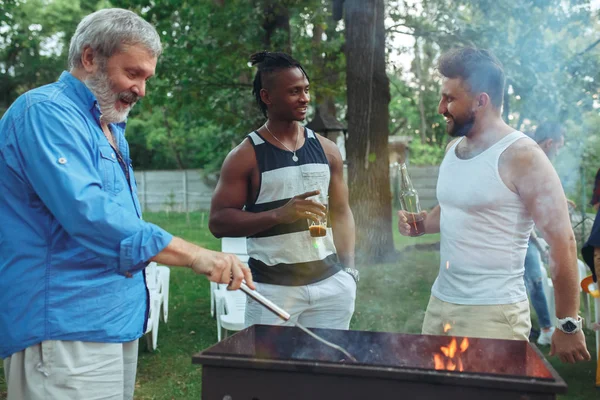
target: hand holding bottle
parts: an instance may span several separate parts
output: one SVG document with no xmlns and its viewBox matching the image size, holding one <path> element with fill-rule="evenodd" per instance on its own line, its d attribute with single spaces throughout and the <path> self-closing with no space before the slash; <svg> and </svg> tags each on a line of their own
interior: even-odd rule
<svg viewBox="0 0 600 400">
<path fill-rule="evenodd" d="M 404 236 L 422 236 L 425 232 L 424 222 L 428 212 L 423 211 L 419 213 L 410 213 L 401 209 L 398 213 L 398 229 L 400 233 Z"/>
<path fill-rule="evenodd" d="M 398 228 L 401 234 L 408 236 L 422 236 L 425 232 L 424 221 L 426 214 L 421 210 L 418 193 L 414 188 L 408 174 L 407 168 L 405 163 L 401 163 L 398 167 L 397 176 L 399 180 L 399 198 L 402 209 L 398 214 Z"/>
</svg>

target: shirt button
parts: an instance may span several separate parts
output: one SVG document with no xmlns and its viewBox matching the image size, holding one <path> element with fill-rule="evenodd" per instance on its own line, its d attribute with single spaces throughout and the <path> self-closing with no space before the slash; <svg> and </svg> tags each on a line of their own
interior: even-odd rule
<svg viewBox="0 0 600 400">
<path fill-rule="evenodd" d="M 63 157 L 61 157 L 58 159 L 58 163 L 60 164 L 64 164 L 63 165 L 67 163 L 67 159 Z"/>
<path fill-rule="evenodd" d="M 114 158 L 115 158 L 115 154 L 113 153 L 111 153 L 111 157 Z"/>
</svg>

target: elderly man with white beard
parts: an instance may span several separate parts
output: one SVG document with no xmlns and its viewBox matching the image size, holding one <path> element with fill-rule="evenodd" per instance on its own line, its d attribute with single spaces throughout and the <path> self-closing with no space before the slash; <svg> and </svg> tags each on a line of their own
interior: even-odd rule
<svg viewBox="0 0 600 400">
<path fill-rule="evenodd" d="M 133 399 L 137 360 L 137 340 L 145 331 L 148 309 L 148 295 L 142 271 L 150 261 L 190 268 L 216 282 L 229 283 L 232 289 L 238 289 L 243 279 L 254 289 L 250 271 L 236 257 L 204 249 L 173 236 L 157 226 L 143 221 L 124 131 L 126 118 L 133 105 L 146 94 L 146 81 L 153 76 L 161 48 L 159 36 L 151 25 L 132 12 L 120 9 L 106 9 L 91 14 L 81 21 L 71 41 L 69 52 L 70 71 L 63 73 L 57 82 L 29 91 L 17 99 L 0 121 L 0 287 L 0 303 L 5 306 L 0 314 L 0 355 L 4 362 L 9 399 Z"/>
</svg>

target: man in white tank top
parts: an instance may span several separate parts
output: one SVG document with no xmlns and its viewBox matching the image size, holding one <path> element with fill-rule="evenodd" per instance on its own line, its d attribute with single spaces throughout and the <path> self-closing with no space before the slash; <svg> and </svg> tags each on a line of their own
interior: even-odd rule
<svg viewBox="0 0 600 400">
<path fill-rule="evenodd" d="M 534 141 L 507 125 L 501 118 L 504 89 L 504 74 L 501 65 L 489 51 L 468 48 L 451 50 L 440 58 L 438 69 L 443 77 L 441 99 L 437 111 L 446 118 L 448 134 L 456 139 L 450 142 L 440 169 L 437 190 L 439 204 L 429 213 L 424 213 L 425 233 L 441 233 L 440 270 L 432 290 L 423 325 L 424 334 L 527 340 L 531 324 L 523 276 L 525 255 L 528 241 L 534 222 L 550 246 L 550 265 L 556 298 L 556 311 L 559 323 L 553 336 L 551 354 L 557 354 L 564 363 L 590 360 L 578 315 L 579 296 L 575 241 L 561 184 L 555 171 L 545 154 Z M 409 235 L 408 214 L 401 211 L 399 215 L 399 231 L 405 235 Z"/>
</svg>

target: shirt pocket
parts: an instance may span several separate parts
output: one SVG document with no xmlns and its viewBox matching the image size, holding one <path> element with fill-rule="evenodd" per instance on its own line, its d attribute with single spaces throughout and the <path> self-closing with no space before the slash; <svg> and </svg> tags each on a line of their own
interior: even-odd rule
<svg viewBox="0 0 600 400">
<path fill-rule="evenodd" d="M 100 158 L 99 168 L 102 179 L 103 189 L 107 192 L 114 194 L 120 193 L 124 187 L 124 177 L 115 152 L 110 146 L 99 146 Z"/>
<path fill-rule="evenodd" d="M 320 190 L 320 197 L 328 195 L 329 180 L 330 180 L 329 170 L 327 165 L 323 165 L 323 168 L 317 169 L 302 169 L 301 171 L 303 184 L 305 192 L 316 190 Z"/>
</svg>

